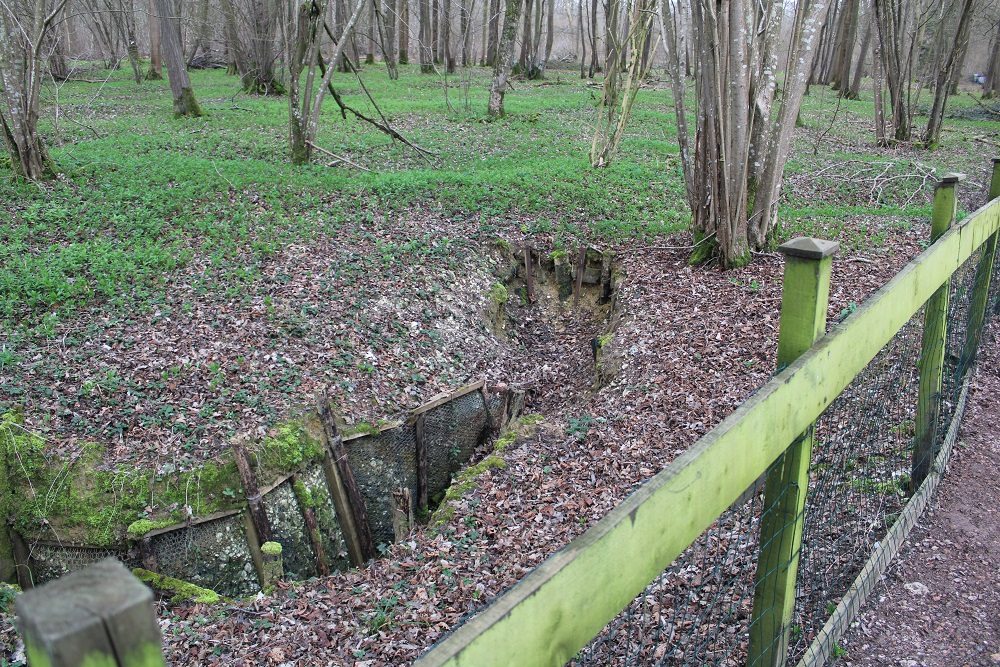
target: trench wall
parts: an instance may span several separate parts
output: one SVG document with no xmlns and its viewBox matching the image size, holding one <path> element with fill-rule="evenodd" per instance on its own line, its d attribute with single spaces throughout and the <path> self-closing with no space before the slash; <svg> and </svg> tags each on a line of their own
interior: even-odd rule
<svg viewBox="0 0 1000 667">
<path fill-rule="evenodd" d="M 246 503 L 235 503 L 236 507 L 139 533 L 136 530 L 118 531 L 128 537 L 116 543 L 95 545 L 59 539 L 55 528 L 33 536 L 12 530 L 14 558 L 21 586 L 38 585 L 113 555 L 130 567 L 140 567 L 214 590 L 226 596 L 251 596 L 262 589 L 259 527 L 249 509 L 252 502 L 260 502 L 272 539 L 282 545 L 282 560 L 286 579 L 304 579 L 359 564 L 368 557 L 376 555 L 378 547 L 402 539 L 412 526 L 419 509 L 420 491 L 433 500 L 446 492 L 451 476 L 465 466 L 492 429 L 498 429 L 517 416 L 524 397 L 508 390 L 487 392 L 483 382 L 471 384 L 432 400 L 411 412 L 406 421 L 339 437 L 347 460 L 335 463 L 334 448 L 322 447 L 317 455 L 272 479 L 260 479 L 268 474 L 267 466 L 251 457 L 251 475 L 260 483 L 255 495 L 246 485 L 225 490 Z M 365 509 L 368 527 L 376 553 L 352 554 L 349 544 L 356 540 L 363 527 L 357 525 L 357 512 L 344 499 L 344 475 L 352 476 Z M 422 471 L 419 459 L 427 461 Z"/>
</svg>

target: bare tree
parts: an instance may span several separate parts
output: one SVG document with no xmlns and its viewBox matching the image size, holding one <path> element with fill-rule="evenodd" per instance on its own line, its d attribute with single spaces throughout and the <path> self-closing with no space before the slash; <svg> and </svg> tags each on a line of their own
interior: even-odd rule
<svg viewBox="0 0 1000 667">
<path fill-rule="evenodd" d="M 952 37 L 947 54 L 938 70 L 935 85 L 933 102 L 931 108 L 925 133 L 923 138 L 924 146 L 930 149 L 934 149 L 938 147 L 946 103 L 951 92 L 952 80 L 960 58 L 963 53 L 968 42 L 972 16 L 975 5 L 975 0 L 962 0 L 959 4 L 954 6 L 959 13 L 957 26 L 954 33 L 947 31 Z"/>
<path fill-rule="evenodd" d="M 493 78 L 490 88 L 487 113 L 489 118 L 497 118 L 504 115 L 504 97 L 513 65 L 515 39 L 522 8 L 522 0 L 508 0 L 495 61 Z"/>
<path fill-rule="evenodd" d="M 367 0 L 355 0 L 352 13 L 335 41 L 335 47 L 328 64 L 324 64 L 320 49 L 324 29 L 328 29 L 324 22 L 328 5 L 327 0 L 301 0 L 296 18 L 294 40 L 289 58 L 289 139 L 292 164 L 308 164 L 311 160 L 323 102 L 329 89 L 332 75 L 336 68 L 332 65 L 342 56 L 350 34 Z"/>
<path fill-rule="evenodd" d="M 20 177 L 35 180 L 53 176 L 55 169 L 37 129 L 40 109 L 40 93 L 44 63 L 43 49 L 53 24 L 66 4 L 66 0 L 6 0 L 0 4 L 0 96 L 3 102 L 0 112 L 0 127 L 14 173 Z"/>
<path fill-rule="evenodd" d="M 626 126 L 631 116 L 633 105 L 641 83 L 648 73 L 649 60 L 643 57 L 646 43 L 651 31 L 653 17 L 656 11 L 655 0 L 633 0 L 628 23 L 628 32 L 624 38 L 617 35 L 612 36 L 618 44 L 614 59 L 608 62 L 598 114 L 598 118 L 590 152 L 591 165 L 595 167 L 606 167 L 618 149 Z"/>
<path fill-rule="evenodd" d="M 161 29 L 161 43 L 173 99 L 174 114 L 178 117 L 187 116 L 201 116 L 202 112 L 193 92 L 187 71 L 181 44 L 179 13 L 171 0 L 155 0 Z"/>
<path fill-rule="evenodd" d="M 892 143 L 910 141 L 913 115 L 915 108 L 913 89 L 911 84 L 915 72 L 919 70 L 919 48 L 931 11 L 930 3 L 919 0 L 873 0 L 879 62 L 878 80 L 884 78 L 884 84 L 876 83 L 879 87 L 883 86 L 888 90 L 891 113 L 892 140 L 888 138 L 883 120 L 878 119 L 884 114 L 878 100 L 882 95 L 881 89 L 877 92 L 876 109 L 877 124 L 876 133 L 880 141 Z"/>
<path fill-rule="evenodd" d="M 800 0 L 790 6 L 783 0 L 716 0 L 692 3 L 692 31 L 694 51 L 697 128 L 692 152 L 686 126 L 676 31 L 667 30 L 666 39 L 677 112 L 678 134 L 688 202 L 693 214 L 692 225 L 697 241 L 691 260 L 697 262 L 716 256 L 726 268 L 749 262 L 752 250 L 765 247 L 775 230 L 778 195 L 797 117 L 806 88 L 813 54 L 826 9 L 825 0 Z M 787 13 L 791 18 L 781 91 L 777 93 L 778 40 Z M 672 6 L 664 2 L 664 25 L 675 25 Z"/>
</svg>

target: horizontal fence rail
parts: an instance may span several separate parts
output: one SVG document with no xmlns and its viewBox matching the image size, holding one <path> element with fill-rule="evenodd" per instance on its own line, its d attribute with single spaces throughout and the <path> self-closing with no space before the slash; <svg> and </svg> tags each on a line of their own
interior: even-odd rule
<svg viewBox="0 0 1000 667">
<path fill-rule="evenodd" d="M 747 492 L 812 425 L 882 350 L 989 240 L 993 248 L 1000 225 L 1000 199 L 995 199 L 943 234 L 858 309 L 778 374 L 725 420 L 578 538 L 548 559 L 495 602 L 443 640 L 417 663 L 421 667 L 479 667 L 493 665 L 565 665 L 735 502 L 745 498 Z M 1000 162 L 995 161 L 991 197 L 1000 197 Z M 936 205 L 949 206 L 954 217 L 954 193 L 949 200 L 936 198 Z M 954 186 L 958 179 L 946 177 L 941 186 Z M 784 664 L 783 654 L 772 664 Z"/>
</svg>

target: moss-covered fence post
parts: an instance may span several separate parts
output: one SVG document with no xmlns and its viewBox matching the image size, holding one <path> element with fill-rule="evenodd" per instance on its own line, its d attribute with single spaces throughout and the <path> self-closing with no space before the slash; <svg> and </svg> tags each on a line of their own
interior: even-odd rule
<svg viewBox="0 0 1000 667">
<path fill-rule="evenodd" d="M 914 443 L 911 465 L 911 489 L 917 489 L 926 477 L 935 454 L 941 403 L 951 281 L 950 276 L 928 300 L 925 306 L 923 336 L 919 362 L 919 386 Z M 935 242 L 949 230 L 954 222 L 957 208 L 956 185 L 965 177 L 959 174 L 946 174 L 936 186 L 931 223 L 931 243 Z"/>
<path fill-rule="evenodd" d="M 960 365 L 963 372 L 969 368 L 974 361 L 978 350 L 988 305 L 991 278 L 993 273 L 998 240 L 1000 232 L 993 234 L 983 246 L 981 256 L 978 265 L 971 299 L 967 333 Z M 990 201 L 1000 197 L 1000 158 L 994 158 L 991 182 L 988 197 Z"/>
<path fill-rule="evenodd" d="M 24 593 L 18 597 L 15 604 L 19 630 L 24 641 L 29 667 L 162 667 L 166 664 L 162 654 L 160 633 L 152 602 L 152 592 L 117 560 L 110 558 Z"/>
<path fill-rule="evenodd" d="M 13 545 L 10 533 L 9 521 L 11 517 L 11 511 L 10 502 L 12 491 L 8 474 L 7 456 L 9 435 L 8 431 L 10 427 L 0 419 L 0 582 L 14 582 L 16 578 L 16 570 Z"/>
<path fill-rule="evenodd" d="M 809 466 L 813 442 L 813 432 L 811 426 L 796 439 L 767 472 L 764 497 L 764 512 L 761 519 L 760 551 L 756 574 L 750 633 L 749 665 L 772 667 L 783 665 L 786 658 L 789 632 L 794 609 L 799 550 L 801 545 L 805 502 L 808 488 Z M 777 359 L 779 370 L 787 366 L 804 353 L 825 333 L 832 259 L 839 246 L 834 242 L 808 238 L 796 238 L 778 248 L 786 257 L 784 276 Z"/>
<path fill-rule="evenodd" d="M 282 553 L 284 552 L 280 543 L 270 541 L 265 543 L 261 547 L 261 552 L 263 560 L 262 580 L 261 583 L 262 589 L 266 591 L 273 590 L 278 581 L 282 580 L 284 576 Z"/>
</svg>

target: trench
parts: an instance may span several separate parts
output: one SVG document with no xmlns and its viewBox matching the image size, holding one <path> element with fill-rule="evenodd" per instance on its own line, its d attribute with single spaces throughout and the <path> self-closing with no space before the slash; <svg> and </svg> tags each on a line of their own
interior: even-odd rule
<svg viewBox="0 0 1000 667">
<path fill-rule="evenodd" d="M 82 459 L 49 468 L 39 462 L 43 444 L 7 425 L 0 430 L 9 509 L 16 508 L 18 496 L 44 502 L 47 515 L 10 526 L 9 536 L 17 580 L 26 589 L 111 556 L 121 560 L 161 594 L 177 599 L 203 599 L 207 592 L 233 597 L 250 596 L 275 585 L 271 542 L 279 545 L 282 579 L 302 580 L 360 566 L 424 524 L 447 521 L 447 502 L 456 489 L 495 461 L 494 442 L 523 413 L 553 414 L 597 389 L 615 373 L 615 360 L 606 353 L 604 344 L 621 314 L 616 301 L 620 274 L 613 255 L 590 248 L 554 251 L 505 246 L 484 317 L 495 338 L 520 348 L 524 371 L 518 381 L 488 387 L 482 380 L 430 399 L 400 421 L 350 428 L 322 402 L 282 426 L 278 437 L 259 443 L 235 442 L 230 453 L 210 467 L 185 473 L 141 472 L 108 476 L 95 471 L 98 461 Z M 179 498 L 164 511 L 135 515 L 111 513 L 102 540 L 75 529 L 73 507 L 103 503 L 113 507 L 137 496 Z M 39 498 L 44 488 L 67 496 L 62 504 Z"/>
</svg>

